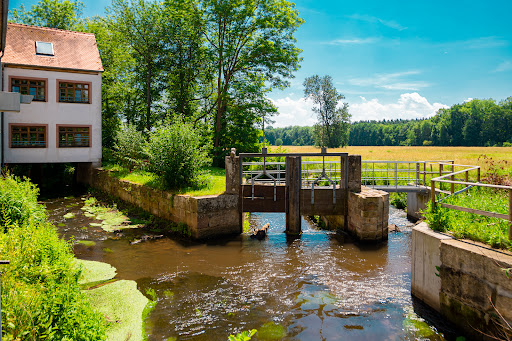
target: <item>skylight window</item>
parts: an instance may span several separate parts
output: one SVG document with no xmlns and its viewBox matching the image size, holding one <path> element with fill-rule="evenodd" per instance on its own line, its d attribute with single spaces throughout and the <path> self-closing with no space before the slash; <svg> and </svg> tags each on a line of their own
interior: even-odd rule
<svg viewBox="0 0 512 341">
<path fill-rule="evenodd" d="M 46 42 L 36 41 L 36 54 L 44 55 L 48 55 L 52 56 L 54 55 L 54 51 L 53 44 L 48 42 Z"/>
</svg>

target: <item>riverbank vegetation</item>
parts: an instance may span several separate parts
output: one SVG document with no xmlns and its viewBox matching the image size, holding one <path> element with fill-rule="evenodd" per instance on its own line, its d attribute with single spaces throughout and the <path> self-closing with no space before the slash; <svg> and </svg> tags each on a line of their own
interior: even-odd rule
<svg viewBox="0 0 512 341">
<path fill-rule="evenodd" d="M 437 204 L 435 208 L 429 203 L 425 216 L 426 220 L 431 228 L 437 231 L 448 232 L 456 238 L 468 239 L 484 243 L 497 248 L 507 249 L 512 251 L 512 242 L 508 237 L 509 222 L 505 219 L 493 218 L 471 213 L 459 211 L 442 207 Z M 450 197 L 442 202 L 447 204 L 492 212 L 508 215 L 508 194 L 506 191 L 487 188 L 482 188 L 476 187 L 465 193 Z"/>
<path fill-rule="evenodd" d="M 46 214 L 43 206 L 37 204 L 38 189 L 27 181 L 8 175 L 0 179 L 1 194 L 0 203 L 2 210 L 2 230 L 0 234 L 0 258 L 10 260 L 10 265 L 2 265 L 2 330 L 5 340 L 34 340 L 38 339 L 59 340 L 69 339 L 78 340 L 94 340 L 105 339 L 106 324 L 102 315 L 95 312 L 82 292 L 78 283 L 81 270 L 75 266 L 71 244 L 59 238 L 55 227 L 47 221 Z"/>
</svg>

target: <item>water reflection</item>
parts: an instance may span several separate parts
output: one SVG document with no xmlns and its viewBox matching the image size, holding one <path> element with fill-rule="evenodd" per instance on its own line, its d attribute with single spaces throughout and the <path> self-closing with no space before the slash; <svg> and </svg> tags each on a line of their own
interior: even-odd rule
<svg viewBox="0 0 512 341">
<path fill-rule="evenodd" d="M 107 262 L 117 268 L 119 278 L 136 280 L 142 292 L 151 289 L 156 291 L 158 302 L 147 323 L 148 340 L 165 340 L 172 337 L 182 340 L 226 340 L 229 334 L 253 328 L 260 330 L 256 339 L 314 340 L 341 340 L 423 339 L 438 340 L 443 338 L 432 325 L 426 325 L 414 313 L 410 292 L 411 225 L 402 211 L 390 209 L 390 222 L 399 226 L 401 233 L 390 233 L 389 241 L 374 245 L 355 243 L 346 236 L 329 231 L 320 231 L 307 220 L 302 220 L 303 234 L 298 238 L 290 239 L 285 236 L 285 215 L 276 213 L 251 215 L 251 223 L 260 226 L 269 223 L 268 239 L 261 241 L 251 239 L 244 235 L 225 240 L 202 243 L 174 240 L 166 238 L 130 245 L 129 239 L 141 231 L 129 231 L 121 238 L 89 226 L 90 219 L 82 215 L 79 206 L 70 208 L 72 203 L 80 203 L 80 199 L 63 199 L 46 203 L 64 238 L 95 240 L 96 246 L 75 245 L 77 257 Z M 76 219 L 64 220 L 62 215 L 72 209 Z"/>
</svg>

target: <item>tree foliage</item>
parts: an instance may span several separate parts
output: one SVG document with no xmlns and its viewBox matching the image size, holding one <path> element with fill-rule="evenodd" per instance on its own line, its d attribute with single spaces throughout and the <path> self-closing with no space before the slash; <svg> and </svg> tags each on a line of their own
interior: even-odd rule
<svg viewBox="0 0 512 341">
<path fill-rule="evenodd" d="M 65 0 L 40 0 L 40 2 L 34 5 L 32 5 L 31 10 L 26 10 L 23 4 L 21 4 L 19 9 L 14 9 L 10 12 L 10 16 L 9 20 L 12 22 L 38 26 L 69 30 L 75 29 L 81 20 L 84 6 L 83 2 L 77 0 L 73 1 Z"/>
<path fill-rule="evenodd" d="M 207 42 L 208 51 L 215 69 L 214 95 L 206 112 L 212 116 L 214 139 L 214 153 L 218 160 L 222 160 L 224 155 L 230 148 L 230 139 L 222 139 L 230 133 L 229 116 L 236 115 L 245 105 L 247 95 L 258 99 L 251 108 L 252 112 L 274 110 L 269 102 L 263 95 L 274 88 L 281 88 L 288 85 L 287 79 L 293 77 L 292 72 L 298 69 L 301 58 L 299 58 L 300 51 L 295 45 L 294 33 L 302 22 L 293 4 L 285 0 L 202 0 L 200 6 L 203 13 L 202 33 Z M 253 139 L 253 145 L 257 144 L 257 139 Z M 258 119 L 255 115 L 252 125 Z"/>
<path fill-rule="evenodd" d="M 315 144 L 318 146 L 334 148 L 347 145 L 348 139 L 348 134 L 350 126 L 350 115 L 348 111 L 348 104 L 344 102 L 340 108 L 339 103 L 345 97 L 334 88 L 332 77 L 327 75 L 323 77 L 316 75 L 304 79 L 304 94 L 306 99 L 311 99 L 316 106 L 312 110 L 317 114 L 318 122 L 314 128 Z"/>
<path fill-rule="evenodd" d="M 488 146 L 501 145 L 512 142 L 512 96 L 497 104 L 493 99 L 485 100 L 475 99 L 469 102 L 455 105 L 447 109 L 440 109 L 438 113 L 430 119 L 414 120 L 371 121 L 357 122 L 352 125 L 349 140 L 349 145 L 388 145 L 393 146 L 397 145 L 430 146 Z"/>
</svg>

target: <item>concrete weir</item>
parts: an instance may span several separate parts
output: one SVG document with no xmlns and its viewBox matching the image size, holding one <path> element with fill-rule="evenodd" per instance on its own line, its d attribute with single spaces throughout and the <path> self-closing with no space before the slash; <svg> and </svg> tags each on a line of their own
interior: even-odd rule
<svg viewBox="0 0 512 341">
<path fill-rule="evenodd" d="M 378 241 L 387 239 L 389 206 L 388 193 L 361 186 L 361 156 L 342 153 L 328 153 L 324 151 L 310 156 L 338 158 L 338 167 L 326 172 L 324 161 L 322 176 L 315 178 L 320 169 L 310 170 L 306 173 L 302 154 L 276 154 L 287 159 L 282 164 L 284 171 L 268 170 L 268 174 L 275 174 L 280 181 L 255 184 L 253 180 L 242 177 L 243 167 L 247 167 L 242 161 L 244 157 L 254 157 L 254 155 L 243 154 L 237 155 L 233 149 L 231 154 L 225 158 L 226 174 L 226 189 L 225 194 L 195 197 L 186 195 L 178 195 L 112 177 L 109 172 L 100 168 L 92 169 L 91 176 L 85 178 L 91 186 L 139 207 L 154 215 L 174 222 L 188 225 L 192 238 L 202 239 L 242 233 L 244 212 L 286 212 L 286 234 L 295 235 L 301 234 L 301 215 L 318 215 L 326 218 L 331 226 L 346 230 L 362 241 Z M 260 155 L 264 160 L 275 155 L 265 153 Z M 324 184 L 330 180 L 329 186 Z"/>
</svg>

